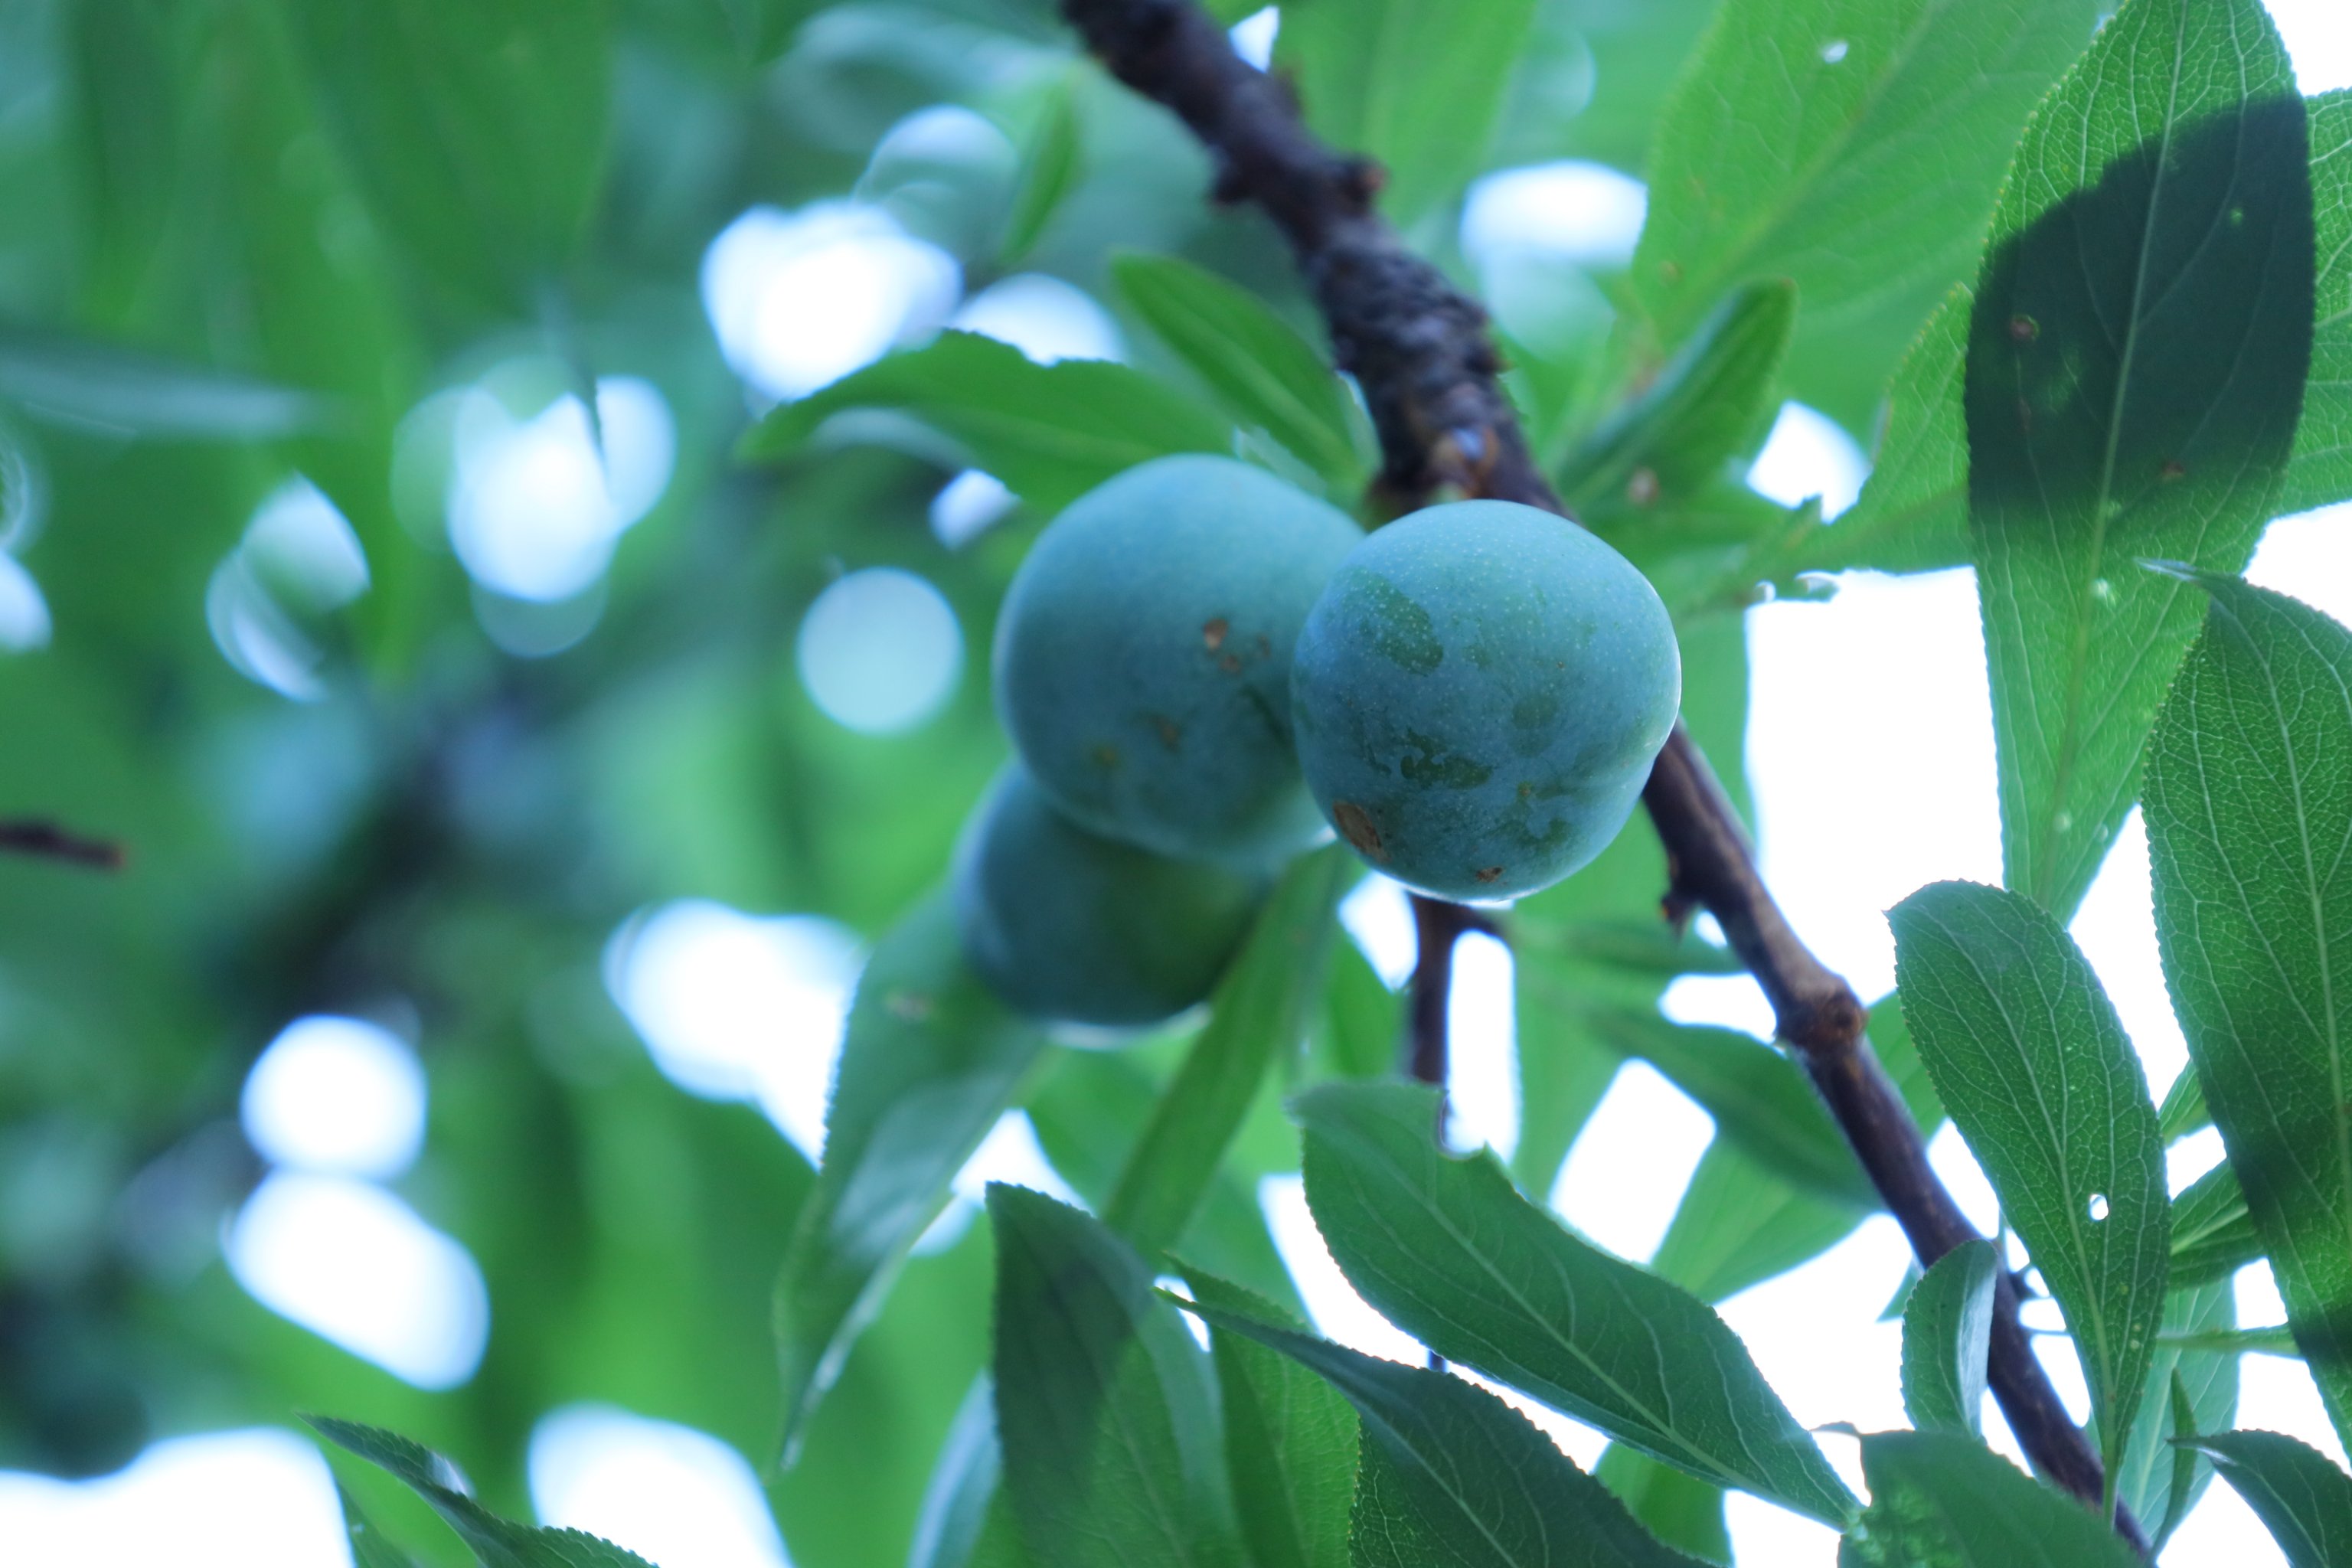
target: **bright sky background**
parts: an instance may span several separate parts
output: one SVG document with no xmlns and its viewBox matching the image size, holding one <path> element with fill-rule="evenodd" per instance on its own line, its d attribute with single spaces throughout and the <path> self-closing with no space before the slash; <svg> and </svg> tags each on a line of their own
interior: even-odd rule
<svg viewBox="0 0 2352 1568">
<path fill-rule="evenodd" d="M 1906 579 L 1849 575 L 1828 602 L 1771 604 L 1749 614 L 1753 710 L 1749 751 L 1766 874 L 1801 932 L 1868 996 L 1892 987 L 1892 946 L 1881 911 L 1927 880 L 1999 878 L 1991 731 L 1972 578 L 1965 570 Z M 421 1147 L 430 1089 L 410 1042 L 380 1020 L 302 1018 L 263 1052 L 244 1096 L 245 1128 L 272 1172 L 224 1235 L 233 1273 L 262 1303 L 422 1387 L 448 1387 L 472 1375 L 494 1311 L 473 1260 L 392 1190 Z M 467 566 L 486 629 L 519 657 L 552 652 L 593 630 L 613 545 L 666 489 L 676 454 L 668 408 L 647 384 L 614 379 L 596 388 L 612 475 L 599 476 L 578 401 L 529 396 L 535 367 L 516 363 L 423 405 L 404 428 L 394 488 L 412 531 Z M 1122 355 L 1118 328 L 1097 301 L 1056 279 L 1016 276 L 966 300 L 956 263 L 871 204 L 748 212 L 711 245 L 701 283 L 716 334 L 756 403 L 798 395 L 948 321 L 1003 338 L 1037 360 Z M 809 1155 L 822 1152 L 823 1101 L 860 955 L 851 934 L 824 920 L 685 900 L 640 912 L 613 937 L 605 982 L 664 1072 L 691 1092 L 754 1101 Z M 11 1568 L 346 1568 L 329 1472 L 308 1440 L 274 1427 L 160 1441 L 119 1475 L 79 1484 L 0 1471 L 0 1534 Z M 530 1442 L 530 1493 L 541 1519 L 606 1533 L 669 1568 L 782 1568 L 786 1556 L 748 1461 L 710 1436 L 603 1405 L 551 1412 Z M 1891 1221 L 1878 1218 L 1817 1261 L 1735 1297 L 1723 1310 L 1801 1421 L 1901 1426 L 1896 1325 L 1876 1322 L 1909 1258 Z M 853 730 L 917 728 L 971 675 L 954 612 L 921 577 L 895 570 L 852 574 L 819 600 L 799 635 L 799 668 L 821 709 Z M 268 500 L 215 580 L 209 614 L 224 656 L 252 679 L 299 701 L 320 690 L 298 615 L 365 592 L 368 567 L 347 522 L 299 480 Z M 1551 1201 L 1570 1222 L 1629 1258 L 1653 1251 L 1712 1131 L 1708 1117 L 1646 1066 L 1622 1070 L 1565 1165 Z M 1553 165 L 1496 175 L 1473 193 L 1464 248 L 1484 270 L 1527 248 L 1601 263 L 1629 254 L 1645 204 L 1639 184 L 1590 165 Z M 2187 1061 L 2156 964 L 2145 835 L 2133 818 L 2073 928 L 2113 995 L 2159 1094 Z M 1517 1135 L 1507 949 L 1475 937 L 1461 951 L 1455 1005 L 1457 1136 L 1508 1149 Z M 1355 1297 L 1323 1248 L 1295 1177 L 1269 1180 L 1262 1200 L 1323 1331 L 1373 1352 L 1412 1358 L 1418 1348 Z M 2352 507 L 2274 524 L 2251 575 L 2352 621 Z M 1866 470 L 1854 442 L 1818 413 L 1790 405 L 1750 479 L 1766 494 L 1849 504 Z M 2269 1568 L 2284 1561 L 2231 1490 L 2217 1483 L 2166 1554 L 2167 1564 Z M 2308 93 L 2352 85 L 2352 13 L 2342 0 L 2269 0 Z M 2299 1362 L 2245 1357 L 2238 1425 L 2292 1432 L 2343 1458 Z M 1829 1568 L 1836 1549 L 1829 1531 L 1738 1495 L 1729 1513 L 1741 1568 Z M 951 1242 L 988 1179 L 1017 1180 L 1068 1196 L 1017 1111 L 982 1146 L 927 1247 Z M 1411 930 L 1395 889 L 1371 882 L 1348 906 L 1349 929 L 1392 983 L 1410 966 Z M 1746 979 L 1684 981 L 1668 997 L 1670 1014 L 1769 1032 L 1769 1010 Z M 941 489 L 931 521 L 950 547 L 986 529 L 1009 505 L 1001 484 L 971 471 Z M 927 110 L 893 133 L 937 155 L 1000 156 L 994 130 L 964 110 Z M 0 552 L 0 654 L 39 647 L 49 624 L 37 584 Z M 1948 1128 L 1931 1153 L 1978 1224 L 1991 1226 L 1991 1193 Z M 1582 1464 L 1598 1458 L 1600 1435 L 1511 1395 Z M 2265 1266 L 2239 1277 L 2241 1321 L 2283 1320 Z M 2175 1190 L 2220 1157 L 2210 1133 L 2175 1155 Z M 1242 52 L 1263 59 L 1277 21 L 1264 12 L 1235 30 Z M 2081 1381 L 2062 1342 L 2046 1341 L 2052 1372 L 2080 1413 Z M 1868 742 L 1821 757 L 1822 719 Z M 1853 1443 L 1827 1436 L 1824 1449 L 1858 1483 Z"/>
</svg>

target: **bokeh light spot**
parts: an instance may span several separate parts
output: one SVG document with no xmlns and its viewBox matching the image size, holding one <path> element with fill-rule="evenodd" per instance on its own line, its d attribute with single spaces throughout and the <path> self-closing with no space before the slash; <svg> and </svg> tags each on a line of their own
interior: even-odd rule
<svg viewBox="0 0 2352 1568">
<path fill-rule="evenodd" d="M 582 1404 L 560 1408 L 540 1420 L 530 1437 L 528 1463 L 532 1506 L 544 1525 L 586 1531 L 666 1568 L 783 1568 L 789 1559 L 756 1474 L 742 1454 L 714 1436 L 691 1427 L 637 1415 L 610 1405 Z"/>
<path fill-rule="evenodd" d="M 247 1139 L 267 1160 L 299 1170 L 389 1179 L 407 1170 L 421 1149 L 425 1127 L 427 1088 L 423 1068 L 407 1045 L 379 1025 L 351 1017 L 312 1015 L 291 1023 L 262 1053 L 247 1078 L 240 1106 Z"/>
<path fill-rule="evenodd" d="M 797 648 L 800 674 L 814 701 L 830 717 L 848 729 L 873 734 L 895 733 L 914 727 L 934 713 L 954 690 L 962 660 L 962 637 L 954 612 L 936 588 L 919 575 L 893 568 L 875 568 L 849 574 L 826 588 L 813 604 L 800 629 Z"/>
</svg>

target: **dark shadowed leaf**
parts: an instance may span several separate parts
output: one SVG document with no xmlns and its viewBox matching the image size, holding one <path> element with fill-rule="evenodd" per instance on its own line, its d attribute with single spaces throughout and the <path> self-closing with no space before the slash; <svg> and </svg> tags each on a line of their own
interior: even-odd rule
<svg viewBox="0 0 2352 1568">
<path fill-rule="evenodd" d="M 1860 1524 L 1840 1549 L 1840 1568 L 2131 1568 L 2140 1561 L 2096 1515 L 2075 1500 L 2038 1483 L 1970 1437 L 1947 1433 L 1889 1433 L 1863 1439 L 1864 1473 L 1873 1499 Z"/>
<path fill-rule="evenodd" d="M 1692 71 L 1665 109 L 1651 174 L 1652 208 L 1633 274 L 1641 300 L 1669 342 L 1679 341 L 1727 289 L 1754 278 L 1790 277 L 1805 302 L 1790 372 L 1801 394 L 1858 419 L 1917 322 L 1971 268 L 2009 156 L 2032 104 L 2083 48 L 2098 14 L 2090 0 L 1727 0 Z"/>
<path fill-rule="evenodd" d="M 1232 431 L 1223 421 L 1168 384 L 1118 363 L 1075 359 L 1041 366 L 1007 343 L 968 332 L 948 331 L 925 347 L 899 353 L 772 412 L 745 439 L 742 451 L 751 458 L 780 458 L 798 449 L 830 416 L 849 409 L 900 409 L 961 445 L 971 460 L 1040 510 L 1052 511 L 1120 471 L 1155 457 L 1187 451 L 1225 452 L 1232 447 Z"/>
<path fill-rule="evenodd" d="M 878 944 L 861 978 L 843 1045 L 817 1185 L 803 1207 L 778 1282 L 775 1310 L 790 1455 L 810 1414 L 835 1381 L 857 1337 L 879 1310 L 910 1248 L 943 1206 L 951 1179 L 1004 1109 L 1045 1043 L 1037 1027 L 1008 1010 L 965 964 L 954 916 L 944 897 L 924 901 Z"/>
<path fill-rule="evenodd" d="M 2212 1123 L 2210 1114 L 2205 1104 L 2196 1072 L 2192 1069 L 2180 1072 L 2158 1109 L 2159 1129 L 2168 1143 Z"/>
<path fill-rule="evenodd" d="M 1360 1434 L 1358 1418 L 1344 1397 L 1309 1368 L 1243 1333 L 1222 1328 L 1212 1339 L 1222 1399 L 1228 1468 L 1243 1536 L 1256 1568 L 1349 1568 L 1349 1510 L 1356 1490 Z M 1195 1299 L 1206 1308 L 1297 1332 L 1299 1326 L 1288 1312 L 1241 1288 L 1187 1266 L 1183 1271 Z"/>
<path fill-rule="evenodd" d="M 652 1568 L 643 1559 L 599 1538 L 573 1530 L 533 1527 L 512 1522 L 489 1512 L 472 1500 L 455 1468 L 440 1456 L 406 1438 L 381 1429 L 324 1416 L 305 1418 L 319 1433 L 344 1449 L 384 1469 L 414 1489 L 459 1535 L 485 1568 Z"/>
<path fill-rule="evenodd" d="M 1469 1568 L 1672 1568 L 1691 1562 L 1647 1535 L 1604 1487 L 1574 1466 L 1524 1416 L 1485 1390 L 1447 1373 L 1382 1361 L 1317 1339 L 1204 1305 L 1201 1313 L 1220 1335 L 1238 1334 L 1281 1352 L 1314 1371 L 1346 1397 L 1362 1421 L 1364 1466 L 1353 1515 L 1354 1561 L 1361 1568 L 1420 1568 L 1437 1562 Z"/>
<path fill-rule="evenodd" d="M 2205 631 L 2183 668 L 2150 743 L 2147 803 L 2158 929 L 2165 972 L 2203 1090 L 2286 1304 L 2289 1321 L 2339 1431 L 2352 1431 L 2352 1112 L 2343 1089 L 2352 1061 L 2352 1015 L 2330 977 L 2352 965 L 2352 633 L 2304 605 L 2228 578 L 2201 579 L 2213 599 Z"/>
<path fill-rule="evenodd" d="M 1110 269 L 1121 297 L 1161 341 L 1197 374 L 1235 421 L 1262 428 L 1322 478 L 1344 504 L 1362 485 L 1369 464 L 1356 439 L 1359 418 L 1347 390 L 1321 352 L 1248 290 L 1180 258 L 1129 253 L 1115 257 Z"/>
<path fill-rule="evenodd" d="M 1374 159 L 1388 173 L 1380 201 L 1389 215 L 1407 224 L 1451 195 L 1480 167 L 1496 126 L 1511 68 L 1528 35 L 1535 0 L 1486 0 L 1470 6 L 1446 0 L 1292 0 L 1283 10 L 1276 59 L 1295 77 L 1309 125 L 1333 146 Z"/>
<path fill-rule="evenodd" d="M 1237 1568 L 1243 1562 L 1219 1430 L 1217 1394 L 1209 1357 L 1153 1285 L 1153 1272 L 1129 1245 L 1091 1217 L 1027 1189 L 994 1184 L 987 1201 L 998 1247 L 995 1380 L 1003 1482 L 1023 1538 L 1042 1568 L 1097 1568 L 1107 1561 L 1143 1568 Z"/>
<path fill-rule="evenodd" d="M 2136 795 L 2142 746 L 2178 659 L 2197 632 L 2202 598 L 2184 582 L 2139 571 L 2137 561 L 2156 556 L 2225 572 L 2242 570 L 2273 508 L 2294 439 L 2313 336 L 2313 217 L 2305 109 L 2273 27 L 2257 0 L 2131 0 L 2036 116 L 2017 153 L 1971 310 L 1965 394 L 1970 523 L 1992 685 L 2007 885 L 2070 919 Z"/>
<path fill-rule="evenodd" d="M 2316 236 L 2315 330 L 2303 414 L 2279 510 L 2296 511 L 2352 498 L 2352 88 L 2308 100 Z"/>
<path fill-rule="evenodd" d="M 1902 1387 L 1906 1407 L 1916 1429 L 1977 1436 L 1980 1429 L 1998 1262 L 1991 1242 L 1978 1240 L 1962 1244 L 1928 1268 L 1910 1294 L 1903 1314 Z"/>
<path fill-rule="evenodd" d="M 2230 1276 L 2262 1256 L 2263 1247 L 2235 1171 L 2226 1163 L 2211 1169 L 2172 1200 L 2170 1284 L 2177 1289 Z"/>
<path fill-rule="evenodd" d="M 2352 1558 L 2352 1481 L 2327 1457 L 2290 1436 L 2263 1431 L 2231 1431 L 2203 1436 L 2192 1446 L 2210 1458 L 2217 1471 L 2241 1495 L 2268 1529 L 2293 1568 L 2338 1568 Z"/>
<path fill-rule="evenodd" d="M 2019 894 L 1966 882 L 1944 882 L 1917 891 L 1891 912 L 1906 1016 L 1942 1100 L 1978 1158 L 2067 1319 L 2100 1420 L 2137 1412 L 2164 1299 L 2169 1216 L 2161 1143 L 2141 1069 L 2111 1005 L 2080 950 L 2044 911 Z M 2123 1434 L 2109 1430 L 2107 1461 L 2121 1450 Z"/>
<path fill-rule="evenodd" d="M 1293 1107 L 1306 1131 L 1307 1194 L 1318 1225 L 1350 1281 L 1377 1309 L 1434 1349 L 1712 1482 L 1754 1492 L 1832 1523 L 1843 1524 L 1855 1506 L 1816 1445 L 1764 1382 L 1743 1345 L 1710 1308 L 1677 1287 L 1585 1243 L 1517 1193 L 1491 1154 L 1455 1159 L 1434 1143 L 1435 1098 L 1419 1086 L 1329 1085 L 1304 1094 Z M 1662 1343 L 1685 1347 L 1681 1355 L 1662 1355 Z"/>
</svg>

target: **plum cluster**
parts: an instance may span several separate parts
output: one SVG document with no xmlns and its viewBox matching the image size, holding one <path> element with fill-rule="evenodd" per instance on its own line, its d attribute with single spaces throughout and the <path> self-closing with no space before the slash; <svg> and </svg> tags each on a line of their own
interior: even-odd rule
<svg viewBox="0 0 2352 1568">
<path fill-rule="evenodd" d="M 994 649 L 995 703 L 1017 753 L 967 824 L 953 871 L 954 898 L 968 955 L 1010 1004 L 1043 1018 L 1123 1028 L 1161 1021 L 1203 998 L 1240 942 L 1273 870 L 1336 831 L 1364 861 L 1409 886 L 1447 899 L 1504 900 L 1550 885 L 1592 859 L 1624 825 L 1680 706 L 1679 653 L 1666 610 L 1640 572 L 1591 533 L 1552 514 L 1510 502 L 1465 501 L 1429 507 L 1366 535 L 1350 518 L 1263 470 L 1226 458 L 1181 455 L 1133 468 L 1072 503 L 1041 535 L 1007 593 Z"/>
</svg>

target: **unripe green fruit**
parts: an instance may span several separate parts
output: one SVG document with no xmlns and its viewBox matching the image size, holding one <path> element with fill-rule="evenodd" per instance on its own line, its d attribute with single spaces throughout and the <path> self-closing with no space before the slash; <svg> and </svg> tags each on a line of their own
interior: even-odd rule
<svg viewBox="0 0 2352 1568">
<path fill-rule="evenodd" d="M 1299 775 L 1289 721 L 1289 666 L 1297 632 L 1324 582 L 1363 534 L 1348 516 L 1262 470 L 1231 458 L 1192 454 L 1157 459 L 1128 470 L 1073 502 L 1041 535 L 1009 589 L 997 631 L 994 668 L 998 712 L 1037 785 L 1073 820 L 1096 832 L 1168 854 L 1264 862 L 1321 838 L 1323 825 Z"/>
<path fill-rule="evenodd" d="M 1680 663 L 1672 622 L 1653 587 L 1629 562 L 1588 531 L 1555 515 L 1512 502 L 1468 501 L 1427 508 L 1371 534 L 1336 572 L 1302 630 L 1294 662 L 1294 717 L 1302 764 L 1315 796 L 1343 838 L 1370 864 L 1415 889 L 1451 899 L 1500 899 L 1544 888 L 1590 862 L 1622 828 L 1675 720 L 1680 700 Z"/>
<path fill-rule="evenodd" d="M 1040 1018 L 1108 1026 L 1137 1026 L 1160 1022 L 1205 998 L 1247 931 L 1264 888 L 1259 879 L 1223 865 L 1171 858 L 1088 833 L 1059 815 L 1016 763 L 999 773 L 967 825 L 954 860 L 952 895 L 967 956 L 982 977 L 1014 1008 Z"/>
</svg>

